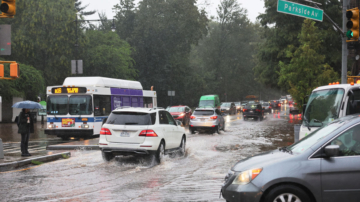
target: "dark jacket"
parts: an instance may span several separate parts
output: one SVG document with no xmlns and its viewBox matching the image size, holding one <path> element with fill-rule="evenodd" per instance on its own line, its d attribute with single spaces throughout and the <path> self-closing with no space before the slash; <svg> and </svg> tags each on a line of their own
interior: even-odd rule
<svg viewBox="0 0 360 202">
<path fill-rule="evenodd" d="M 25 113 L 21 112 L 19 115 L 19 124 L 20 122 L 19 126 L 18 133 L 27 133 L 29 130 L 30 128 L 30 133 L 34 133 L 34 128 L 33 119 L 32 115 L 31 117 L 29 112 L 30 119 L 30 123 L 28 125 L 27 120 L 27 119 L 25 115 Z"/>
</svg>

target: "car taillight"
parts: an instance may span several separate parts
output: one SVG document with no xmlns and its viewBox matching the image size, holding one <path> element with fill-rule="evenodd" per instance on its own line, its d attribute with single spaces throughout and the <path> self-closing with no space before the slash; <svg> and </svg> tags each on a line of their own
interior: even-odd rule
<svg viewBox="0 0 360 202">
<path fill-rule="evenodd" d="M 260 109 L 256 109 L 256 112 L 260 112 L 261 110 Z"/>
<path fill-rule="evenodd" d="M 246 112 L 247 110 L 248 109 L 243 109 L 243 112 Z"/>
<path fill-rule="evenodd" d="M 158 135 L 152 130 L 144 130 L 140 132 L 139 136 L 154 137 L 158 137 Z"/>
<path fill-rule="evenodd" d="M 211 117 L 209 118 L 211 119 L 215 119 L 213 120 L 217 119 L 218 116 L 213 116 Z"/>
<path fill-rule="evenodd" d="M 281 105 L 282 104 L 278 104 L 279 108 Z"/>
<path fill-rule="evenodd" d="M 112 135 L 109 129 L 105 128 L 101 128 L 100 135 Z"/>
<path fill-rule="evenodd" d="M 193 119 L 197 118 L 194 116 L 189 117 L 192 119 Z"/>
<path fill-rule="evenodd" d="M 268 107 L 271 109 L 271 106 Z"/>
</svg>

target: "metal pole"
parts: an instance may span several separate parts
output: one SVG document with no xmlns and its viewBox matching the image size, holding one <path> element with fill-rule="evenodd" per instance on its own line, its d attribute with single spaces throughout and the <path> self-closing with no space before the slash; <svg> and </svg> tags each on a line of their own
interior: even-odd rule
<svg viewBox="0 0 360 202">
<path fill-rule="evenodd" d="M 77 13 L 76 16 L 76 42 L 75 47 L 76 45 L 75 58 L 75 68 L 76 66 L 75 71 L 76 75 L 78 72 L 77 56 L 78 52 L 78 22 Z"/>
<path fill-rule="evenodd" d="M 348 52 L 347 48 L 346 37 L 343 37 L 342 40 L 342 65 L 341 78 L 341 82 L 342 84 L 346 84 L 347 82 L 347 60 Z M 346 17 L 346 11 L 349 5 L 349 0 L 343 0 L 343 10 L 342 8 L 343 16 L 343 23 L 342 28 L 344 32 L 346 29 L 347 18 Z"/>
</svg>

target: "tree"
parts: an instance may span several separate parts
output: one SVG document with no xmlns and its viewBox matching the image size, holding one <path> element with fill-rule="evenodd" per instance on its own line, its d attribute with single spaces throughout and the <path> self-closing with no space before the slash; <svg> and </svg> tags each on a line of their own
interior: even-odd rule
<svg viewBox="0 0 360 202">
<path fill-rule="evenodd" d="M 301 32 L 298 36 L 300 45 L 296 47 L 291 44 L 285 52 L 290 61 L 289 65 L 281 61 L 279 62 L 280 70 L 280 74 L 279 85 L 284 85 L 289 86 L 289 92 L 301 109 L 303 102 L 303 98 L 311 93 L 313 89 L 319 86 L 328 84 L 329 82 L 333 82 L 339 79 L 338 73 L 337 73 L 325 62 L 325 56 L 318 52 L 322 45 L 321 34 L 316 26 L 314 21 L 306 19 L 303 24 Z"/>
<path fill-rule="evenodd" d="M 84 76 L 101 76 L 114 78 L 127 79 L 133 80 L 137 75 L 136 71 L 133 67 L 134 60 L 131 57 L 132 49 L 128 43 L 121 39 L 117 34 L 110 31 L 88 30 L 86 33 L 86 37 L 88 42 L 84 48 L 83 59 L 84 57 Z"/>
<path fill-rule="evenodd" d="M 92 15 L 96 13 L 96 11 L 84 11 L 88 6 L 88 5 L 81 7 L 82 2 L 79 0 L 75 0 L 75 8 L 78 13 L 80 13 L 81 16 L 87 16 Z"/>
<path fill-rule="evenodd" d="M 284 90 L 289 90 L 283 86 L 278 86 L 279 76 L 278 72 L 280 71 L 279 60 L 288 65 L 290 61 L 286 55 L 285 51 L 289 45 L 300 46 L 297 37 L 300 32 L 303 21 L 303 18 L 277 12 L 277 0 L 267 0 L 265 3 L 265 13 L 258 16 L 261 24 L 264 28 L 262 35 L 263 39 L 258 47 L 258 52 L 256 56 L 256 65 L 254 70 L 257 80 L 269 86 L 274 87 L 281 88 Z M 334 30 L 333 25 L 326 19 L 322 22 L 316 24 L 322 34 L 319 38 L 324 42 L 318 50 L 321 54 L 325 55 L 325 60 L 330 66 L 335 67 L 335 71 L 341 72 L 341 38 L 338 33 Z M 336 0 L 318 0 L 318 2 L 322 3 L 322 7 L 325 11 L 336 23 L 341 25 L 342 14 L 340 1 Z M 294 0 L 294 2 L 305 3 L 304 1 Z"/>
<path fill-rule="evenodd" d="M 75 31 L 76 29 L 74 21 L 76 16 L 76 11 L 74 7 L 74 1 L 63 0 L 53 1 L 44 0 L 28 1 L 17 1 L 17 15 L 12 19 L 1 20 L 0 23 L 12 24 L 12 55 L 5 58 L 9 60 L 15 60 L 23 63 L 28 64 L 41 71 L 47 85 L 58 85 L 62 83 L 65 77 L 70 76 L 71 71 L 70 69 L 71 65 L 70 61 L 74 59 L 75 47 Z M 79 31 L 79 43 L 80 47 L 86 42 L 83 33 Z"/>
</svg>

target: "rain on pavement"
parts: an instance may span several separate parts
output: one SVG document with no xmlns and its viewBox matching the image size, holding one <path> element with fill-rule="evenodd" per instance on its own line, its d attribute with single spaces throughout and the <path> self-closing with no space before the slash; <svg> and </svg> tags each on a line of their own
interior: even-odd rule
<svg viewBox="0 0 360 202">
<path fill-rule="evenodd" d="M 115 201 L 224 201 L 219 195 L 221 186 L 228 169 L 239 160 L 261 152 L 292 144 L 294 140 L 293 133 L 293 124 L 299 124 L 301 120 L 298 115 L 289 115 L 287 107 L 282 107 L 281 111 L 268 114 L 263 121 L 256 121 L 251 119 L 244 121 L 241 114 L 226 117 L 226 131 L 219 134 L 205 133 L 191 135 L 187 129 L 186 155 L 182 157 L 172 157 L 166 156 L 164 161 L 160 165 L 150 166 L 132 157 L 118 157 L 109 163 L 103 162 L 100 151 L 87 151 L 79 150 L 72 152 L 72 158 L 52 162 L 19 170 L 4 172 L 0 173 L 0 195 L 3 196 L 2 201 L 49 201 L 53 200 L 74 201 L 104 201 L 108 200 Z M 61 139 L 54 137 L 47 137 L 42 134 L 40 128 L 37 136 L 35 135 L 32 140 L 43 144 L 62 143 Z M 17 137 L 13 139 L 8 137 L 11 142 L 19 141 Z M 5 128 L 0 126 L 1 135 Z"/>
</svg>

